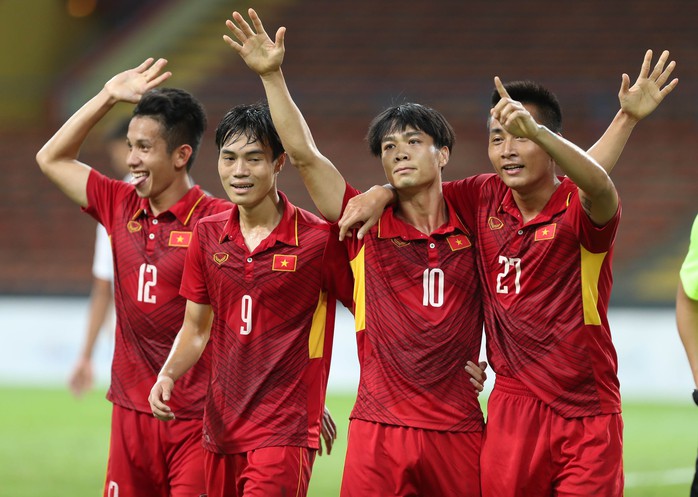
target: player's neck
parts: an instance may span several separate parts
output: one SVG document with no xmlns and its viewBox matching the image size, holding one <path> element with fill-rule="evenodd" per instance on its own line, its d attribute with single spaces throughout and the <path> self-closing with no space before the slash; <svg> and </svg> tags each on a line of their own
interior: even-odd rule
<svg viewBox="0 0 698 497">
<path fill-rule="evenodd" d="M 275 190 L 261 202 L 253 206 L 238 206 L 240 229 L 246 245 L 251 252 L 265 239 L 267 238 L 280 222 L 282 218 L 284 206 Z"/>
<path fill-rule="evenodd" d="M 559 183 L 556 182 L 548 184 L 543 187 L 535 188 L 524 190 L 512 190 L 513 197 L 518 208 L 521 213 L 524 225 L 531 221 L 541 213 L 554 193 Z"/>
<path fill-rule="evenodd" d="M 156 196 L 149 198 L 149 204 L 153 215 L 157 216 L 171 208 L 175 204 L 186 195 L 193 185 L 187 176 L 178 179 L 159 194 Z"/>
<path fill-rule="evenodd" d="M 440 189 L 427 189 L 412 194 L 398 190 L 398 203 L 396 213 L 397 216 L 423 233 L 429 235 L 444 224 L 448 219 L 445 201 L 442 193 Z"/>
</svg>

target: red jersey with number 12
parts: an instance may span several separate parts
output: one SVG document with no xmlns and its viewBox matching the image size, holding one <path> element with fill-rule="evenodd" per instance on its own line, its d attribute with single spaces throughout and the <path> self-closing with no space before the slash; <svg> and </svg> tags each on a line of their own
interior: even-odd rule
<svg viewBox="0 0 698 497">
<path fill-rule="evenodd" d="M 110 401 L 123 407 L 150 414 L 148 395 L 182 325 L 186 301 L 179 293 L 185 255 L 194 224 L 202 217 L 231 208 L 229 202 L 206 195 L 199 187 L 192 187 L 175 205 L 155 218 L 150 211 L 148 200 L 138 197 L 134 187 L 122 181 L 112 180 L 94 170 L 90 174 L 87 187 L 88 199 L 87 212 L 104 225 L 110 236 L 114 261 L 114 295 L 116 315 L 115 348 L 112 364 L 111 383 L 107 396 Z M 171 403 L 173 411 L 183 419 L 202 418 L 208 379 L 208 351 L 198 365 L 179 380 L 177 392 Z"/>
</svg>

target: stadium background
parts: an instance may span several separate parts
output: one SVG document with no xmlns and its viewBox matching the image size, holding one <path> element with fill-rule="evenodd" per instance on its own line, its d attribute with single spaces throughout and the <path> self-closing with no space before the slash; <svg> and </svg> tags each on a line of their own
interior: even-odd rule
<svg viewBox="0 0 698 497">
<path fill-rule="evenodd" d="M 356 187 L 363 188 L 385 181 L 379 162 L 369 154 L 363 135 L 371 118 L 386 106 L 403 101 L 417 101 L 441 110 L 457 130 L 457 142 L 444 179 L 491 171 L 486 154 L 485 124 L 494 74 L 505 80 L 535 79 L 554 89 L 564 109 L 564 135 L 586 149 L 600 136 L 618 109 L 617 95 L 623 71 L 635 80 L 644 51 L 669 49 L 678 66 L 679 86 L 652 116 L 638 126 L 612 175 L 623 201 L 623 216 L 616 248 L 611 316 L 619 354 L 624 391 L 650 400 L 665 397 L 684 400 L 691 382 L 673 323 L 673 306 L 679 265 L 687 246 L 690 224 L 697 210 L 698 184 L 694 174 L 698 132 L 698 3 L 692 0 L 593 0 L 579 1 L 357 0 L 347 2 L 332 0 L 0 0 L 0 153 L 2 157 L 0 199 L 0 385 L 32 384 L 62 385 L 74 357 L 83 330 L 94 238 L 94 220 L 82 214 L 38 171 L 33 155 L 77 107 L 94 95 L 110 76 L 151 56 L 168 58 L 173 77 L 165 84 L 191 90 L 205 105 L 210 123 L 192 176 L 212 194 L 224 195 L 217 178 L 213 132 L 218 121 L 231 106 L 264 98 L 260 81 L 220 39 L 226 31 L 223 21 L 234 10 L 256 7 L 271 34 L 281 25 L 288 27 L 284 71 L 291 91 L 310 124 L 320 148 Z M 112 175 L 101 149 L 101 133 L 131 109 L 123 104 L 89 137 L 81 159 Z M 299 205 L 314 210 L 296 172 L 289 168 L 280 177 L 280 187 Z M 344 369 L 335 353 L 333 376 Z M 354 370 L 338 384 L 352 385 Z M 108 362 L 108 343 L 98 356 Z M 695 417 L 689 437 L 695 447 Z"/>
</svg>

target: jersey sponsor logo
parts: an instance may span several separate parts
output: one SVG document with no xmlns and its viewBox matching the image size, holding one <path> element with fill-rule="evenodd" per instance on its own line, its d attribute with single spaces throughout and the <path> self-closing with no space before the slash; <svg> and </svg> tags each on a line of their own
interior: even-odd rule
<svg viewBox="0 0 698 497">
<path fill-rule="evenodd" d="M 447 241 L 452 251 L 455 251 L 467 248 L 471 246 L 471 243 L 467 236 L 460 234 L 461 235 L 456 235 L 448 237 Z"/>
<path fill-rule="evenodd" d="M 127 223 L 127 228 L 130 233 L 134 233 L 140 231 L 142 228 L 141 224 L 140 224 L 136 221 L 132 220 Z"/>
<path fill-rule="evenodd" d="M 540 241 L 553 239 L 555 235 L 556 229 L 556 222 L 548 225 L 543 226 L 536 229 L 535 234 L 534 241 Z"/>
<path fill-rule="evenodd" d="M 488 225 L 491 230 L 498 230 L 503 228 L 504 226 L 504 222 L 499 219 L 495 217 L 489 217 L 488 221 Z"/>
<path fill-rule="evenodd" d="M 168 245 L 176 247 L 188 247 L 190 243 L 192 236 L 192 232 L 184 231 L 171 231 L 170 233 Z"/>
<path fill-rule="evenodd" d="M 391 240 L 394 245 L 399 248 L 404 247 L 410 244 L 410 242 L 409 241 L 405 241 L 400 238 L 392 238 Z"/>
<path fill-rule="evenodd" d="M 229 254 L 227 253 L 214 253 L 213 255 L 213 259 L 216 264 L 221 265 L 229 259 Z"/>
<path fill-rule="evenodd" d="M 292 272 L 296 270 L 297 259 L 297 255 L 288 255 L 276 254 L 273 258 L 272 266 L 272 270 L 277 271 L 290 271 Z"/>
</svg>

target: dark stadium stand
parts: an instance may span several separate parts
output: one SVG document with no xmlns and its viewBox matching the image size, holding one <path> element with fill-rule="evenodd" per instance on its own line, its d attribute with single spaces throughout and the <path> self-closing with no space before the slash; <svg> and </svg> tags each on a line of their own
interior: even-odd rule
<svg viewBox="0 0 698 497">
<path fill-rule="evenodd" d="M 313 128 L 319 148 L 361 189 L 385 181 L 378 160 L 370 156 L 363 139 L 369 120 L 385 106 L 407 99 L 438 107 L 455 126 L 458 139 L 445 179 L 491 171 L 487 160 L 484 127 L 493 77 L 539 80 L 557 93 L 565 114 L 564 135 L 585 148 L 597 139 L 615 114 L 621 73 L 627 72 L 634 81 L 645 49 L 670 49 L 678 64 L 679 87 L 650 119 L 640 124 L 612 175 L 622 197 L 623 217 L 615 257 L 615 303 L 665 306 L 673 302 L 680 255 L 686 248 L 688 228 L 698 206 L 698 185 L 693 162 L 698 155 L 698 39 L 694 33 L 698 20 L 698 6 L 683 0 L 652 1 L 520 2 L 468 2 L 460 0 L 335 2 L 330 0 L 274 1 L 258 7 L 270 34 L 282 23 L 288 28 L 284 71 L 293 95 Z M 34 162 L 34 153 L 66 117 L 61 111 L 67 87 L 88 74 L 94 65 L 124 59 L 117 51 L 127 40 L 86 30 L 83 45 L 93 47 L 82 56 L 78 53 L 61 54 L 71 65 L 68 69 L 40 75 L 50 81 L 43 95 L 45 113 L 19 129 L 3 122 L 0 146 L 5 168 L 0 188 L 0 293 L 85 294 L 89 289 L 94 222 L 79 213 L 40 173 Z M 193 175 L 210 192 L 221 194 L 216 173 L 213 129 L 226 110 L 235 104 L 257 100 L 264 96 L 260 82 L 223 43 L 211 45 L 225 33 L 223 22 L 236 2 L 209 2 L 208 13 L 154 56 L 166 56 L 176 77 L 169 83 L 187 88 L 203 101 L 209 113 L 209 129 Z M 296 173 L 289 168 L 282 175 L 281 188 L 305 207 L 312 208 Z M 85 162 L 101 165 L 98 136 L 84 149 Z M 174 2 L 152 2 L 149 23 L 157 23 Z M 137 37 L 144 20 L 132 19 L 123 31 Z M 134 66 L 146 56 L 139 53 L 128 61 Z M 100 58 L 94 54 L 106 38 Z"/>
</svg>

